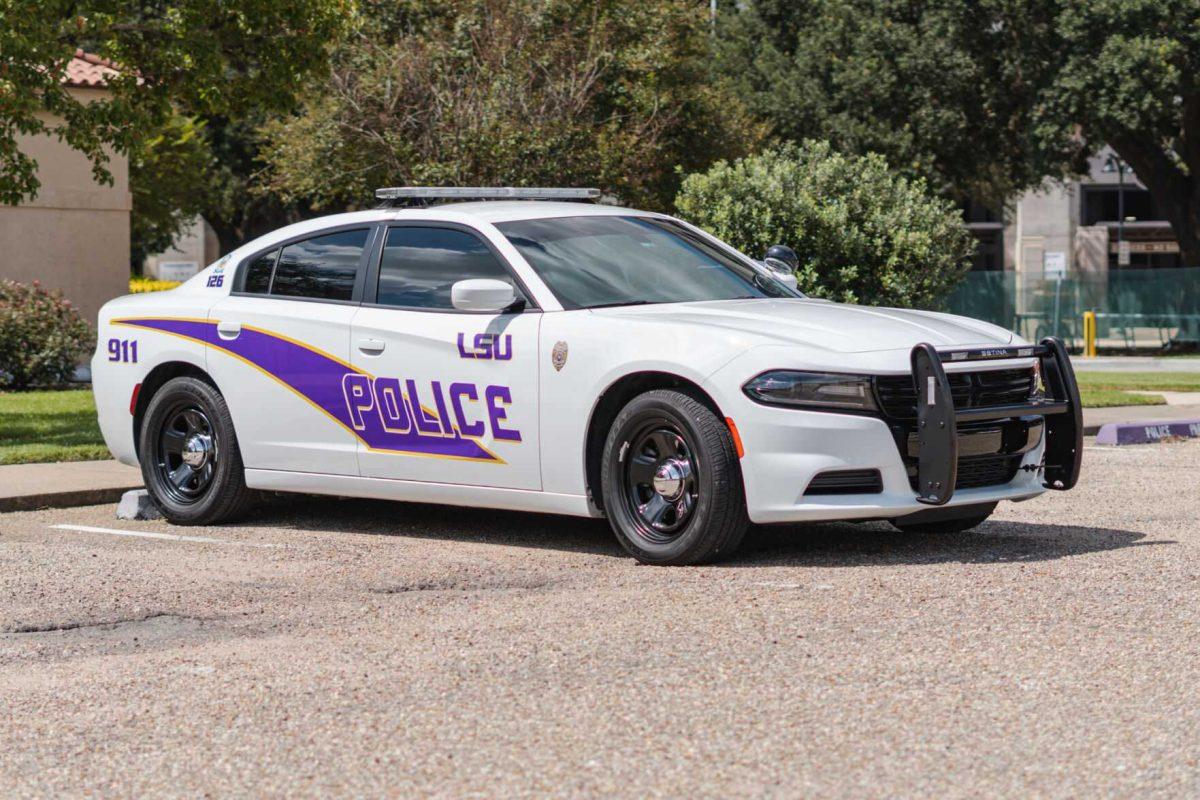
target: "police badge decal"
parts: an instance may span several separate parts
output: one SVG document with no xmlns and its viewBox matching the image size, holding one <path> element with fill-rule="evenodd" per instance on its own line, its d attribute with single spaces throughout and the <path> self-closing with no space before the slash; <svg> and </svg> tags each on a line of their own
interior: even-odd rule
<svg viewBox="0 0 1200 800">
<path fill-rule="evenodd" d="M 568 354 L 568 344 L 564 341 L 558 341 L 553 347 L 551 355 L 552 363 L 556 371 L 561 371 L 566 362 Z"/>
</svg>

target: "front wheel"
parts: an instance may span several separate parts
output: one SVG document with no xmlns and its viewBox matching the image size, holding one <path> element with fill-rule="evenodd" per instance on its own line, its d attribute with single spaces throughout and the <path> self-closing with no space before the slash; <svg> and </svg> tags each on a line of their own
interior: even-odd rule
<svg viewBox="0 0 1200 800">
<path fill-rule="evenodd" d="M 686 393 L 670 390 L 654 390 L 638 396 L 626 405 L 612 425 L 605 446 L 601 468 L 604 505 L 614 533 L 624 548 L 642 563 L 658 565 L 689 565 L 716 560 L 733 554 L 744 535 L 748 522 L 741 472 L 733 439 L 726 424 L 705 405 Z"/>
<path fill-rule="evenodd" d="M 245 486 L 242 461 L 230 413 L 222 395 L 210 384 L 192 377 L 180 377 L 168 381 L 152 397 L 143 419 L 139 445 L 139 457 L 146 487 L 169 522 L 186 525 L 208 525 L 231 520 L 246 512 L 252 500 L 252 492 Z"/>
</svg>

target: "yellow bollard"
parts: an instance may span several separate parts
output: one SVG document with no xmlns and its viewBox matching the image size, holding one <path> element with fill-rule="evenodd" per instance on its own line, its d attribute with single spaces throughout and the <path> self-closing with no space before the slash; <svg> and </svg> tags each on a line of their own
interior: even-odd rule
<svg viewBox="0 0 1200 800">
<path fill-rule="evenodd" d="M 1096 320 L 1096 314 L 1092 311 L 1086 311 L 1083 315 L 1084 357 L 1095 357 L 1097 352 L 1096 347 L 1097 327 Z"/>
</svg>

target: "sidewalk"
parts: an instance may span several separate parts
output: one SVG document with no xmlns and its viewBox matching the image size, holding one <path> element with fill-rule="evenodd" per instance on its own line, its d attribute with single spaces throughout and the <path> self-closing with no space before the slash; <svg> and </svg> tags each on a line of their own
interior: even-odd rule
<svg viewBox="0 0 1200 800">
<path fill-rule="evenodd" d="M 1094 436 L 1102 425 L 1110 423 L 1132 423 L 1195 419 L 1200 419 L 1200 405 L 1156 405 L 1154 406 L 1132 406 L 1101 408 L 1084 408 L 1083 413 L 1085 435 Z"/>
<path fill-rule="evenodd" d="M 59 508 L 113 502 L 117 502 L 125 491 L 143 487 L 141 471 L 113 460 L 97 461 L 11 465 L 0 466 L 0 512 L 27 510 L 49 507 Z"/>
<path fill-rule="evenodd" d="M 1125 356 L 1110 356 L 1086 358 L 1072 355 L 1071 362 L 1075 372 L 1200 372 L 1200 357 L 1173 357 Z"/>
</svg>

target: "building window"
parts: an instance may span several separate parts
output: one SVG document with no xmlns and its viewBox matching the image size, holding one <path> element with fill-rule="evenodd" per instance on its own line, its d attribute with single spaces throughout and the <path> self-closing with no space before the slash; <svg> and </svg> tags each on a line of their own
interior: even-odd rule
<svg viewBox="0 0 1200 800">
<path fill-rule="evenodd" d="M 1121 203 L 1119 186 L 1107 185 L 1091 185 L 1082 187 L 1083 193 L 1082 224 L 1089 226 L 1119 221 L 1120 217 L 1119 208 Z M 1160 212 L 1149 191 L 1133 186 L 1127 186 L 1123 190 L 1124 216 L 1127 221 L 1161 221 L 1165 219 L 1164 215 Z"/>
<path fill-rule="evenodd" d="M 981 271 L 1004 270 L 1003 235 L 1003 230 L 971 230 L 977 240 L 976 250 L 972 258 L 972 270 Z"/>
</svg>

